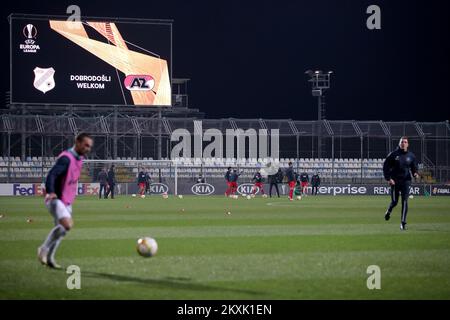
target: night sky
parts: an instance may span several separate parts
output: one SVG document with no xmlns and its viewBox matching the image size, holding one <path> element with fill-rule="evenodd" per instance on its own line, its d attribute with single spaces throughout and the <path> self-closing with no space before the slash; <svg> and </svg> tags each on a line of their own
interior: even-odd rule
<svg viewBox="0 0 450 320">
<path fill-rule="evenodd" d="M 2 5 L 1 39 L 3 39 L 2 54 L 1 93 L 9 90 L 9 26 L 6 18 L 11 12 L 62 15 L 70 3 L 81 6 L 82 15 L 88 16 L 174 19 L 173 46 L 173 76 L 180 78 L 189 78 L 190 105 L 205 113 L 208 118 L 234 117 L 241 118 L 289 118 L 301 120 L 312 120 L 317 118 L 316 99 L 311 96 L 310 85 L 304 72 L 309 69 L 333 70 L 332 88 L 327 94 L 326 119 L 445 121 L 450 118 L 449 88 L 450 64 L 449 35 L 450 25 L 448 1 L 408 1 L 404 0 L 374 1 L 341 0 L 299 1 L 148 1 L 47 1 L 27 2 L 20 0 Z M 367 30 L 366 25 L 366 9 L 371 3 L 381 7 L 381 30 Z"/>
</svg>

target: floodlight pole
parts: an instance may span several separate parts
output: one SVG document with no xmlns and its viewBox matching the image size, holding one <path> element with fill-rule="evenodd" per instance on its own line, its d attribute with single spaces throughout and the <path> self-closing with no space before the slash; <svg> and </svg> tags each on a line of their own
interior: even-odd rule
<svg viewBox="0 0 450 320">
<path fill-rule="evenodd" d="M 117 106 L 114 106 L 113 115 L 113 150 L 112 159 L 117 159 L 118 149 L 118 111 Z"/>
<path fill-rule="evenodd" d="M 319 70 L 315 71 L 309 70 L 305 72 L 310 78 L 308 81 L 312 83 L 312 95 L 318 97 L 318 111 L 317 134 L 318 145 L 317 152 L 317 158 L 322 158 L 322 122 L 325 118 L 325 91 L 330 88 L 330 82 L 332 71 L 325 73 Z"/>
<path fill-rule="evenodd" d="M 157 146 L 157 159 L 160 160 L 161 160 L 162 156 L 162 116 L 161 109 L 159 109 L 158 112 L 158 127 Z"/>
<path fill-rule="evenodd" d="M 324 117 L 323 118 L 322 109 L 322 95 L 318 96 L 318 133 L 317 131 L 318 137 L 318 142 L 317 157 L 318 159 L 322 158 L 322 121 Z"/>
<path fill-rule="evenodd" d="M 323 119 L 322 114 L 322 96 L 318 96 L 318 120 L 321 121 Z"/>
<path fill-rule="evenodd" d="M 21 127 L 21 161 L 25 161 L 26 159 L 26 133 L 25 135 L 26 129 L 26 118 L 24 117 L 23 116 L 20 123 Z M 22 111 L 22 115 L 25 115 L 25 108 L 23 108 Z"/>
</svg>

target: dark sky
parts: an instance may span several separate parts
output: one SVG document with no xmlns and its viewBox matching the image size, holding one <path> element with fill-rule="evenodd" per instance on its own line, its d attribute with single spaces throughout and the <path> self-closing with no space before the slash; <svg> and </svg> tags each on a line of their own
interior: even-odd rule
<svg viewBox="0 0 450 320">
<path fill-rule="evenodd" d="M 9 28 L 6 18 L 9 13 L 64 14 L 68 5 L 77 3 L 85 16 L 174 19 L 173 48 L 173 77 L 190 78 L 190 105 L 205 112 L 208 118 L 230 117 L 287 118 L 309 120 L 317 118 L 316 102 L 311 93 L 305 70 L 310 69 L 334 70 L 332 88 L 327 95 L 327 119 L 443 121 L 450 118 L 449 88 L 450 64 L 449 35 L 450 25 L 448 1 L 441 0 L 415 1 L 406 0 L 374 1 L 341 0 L 295 1 L 152 1 L 27 1 L 17 0 L 12 3 L 2 4 L 1 36 L 3 40 L 1 86 L 1 93 L 9 89 L 9 54 L 8 50 Z M 366 27 L 366 7 L 374 3 L 381 7 L 382 30 L 369 31 Z"/>
</svg>

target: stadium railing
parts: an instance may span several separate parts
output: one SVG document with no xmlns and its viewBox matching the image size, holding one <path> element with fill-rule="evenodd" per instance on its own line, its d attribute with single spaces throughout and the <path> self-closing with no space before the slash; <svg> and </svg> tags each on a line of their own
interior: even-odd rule
<svg viewBox="0 0 450 320">
<path fill-rule="evenodd" d="M 201 174 L 206 178 L 223 178 L 226 168 L 230 166 L 242 171 L 241 181 L 250 181 L 257 168 L 270 162 L 282 168 L 286 168 L 291 161 L 297 173 L 306 172 L 311 176 L 317 172 L 320 176 L 323 183 L 379 183 L 383 181 L 382 167 L 384 159 L 364 159 L 361 163 L 361 159 L 314 159 L 304 158 L 296 159 L 288 158 L 272 159 L 268 158 L 262 159 L 253 158 L 247 159 L 223 158 L 177 158 L 171 162 L 167 159 L 162 159 L 170 163 L 177 163 L 179 178 L 195 179 Z M 48 171 L 54 163 L 56 157 L 33 157 L 21 162 L 19 157 L 4 158 L 0 156 L 0 182 L 43 182 Z M 119 165 L 116 176 L 122 182 L 134 181 L 137 175 L 139 166 L 145 166 L 151 175 L 163 178 L 174 174 L 173 168 L 159 165 L 163 162 L 151 159 L 138 160 L 131 158 L 119 158 L 115 160 Z M 82 177 L 82 182 L 95 182 L 99 168 L 89 165 L 84 167 Z"/>
</svg>

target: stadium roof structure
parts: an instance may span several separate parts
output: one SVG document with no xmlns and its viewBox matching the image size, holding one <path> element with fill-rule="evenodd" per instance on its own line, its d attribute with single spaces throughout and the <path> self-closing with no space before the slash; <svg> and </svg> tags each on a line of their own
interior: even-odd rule
<svg viewBox="0 0 450 320">
<path fill-rule="evenodd" d="M 176 129 L 182 128 L 194 133 L 194 121 L 201 121 L 203 130 L 212 129 L 218 129 L 224 132 L 228 129 L 256 130 L 265 129 L 269 130 L 278 129 L 280 136 L 317 136 L 319 129 L 323 137 L 399 137 L 405 135 L 411 138 L 419 138 L 448 139 L 450 135 L 450 126 L 448 120 L 440 122 L 424 122 L 408 121 L 396 122 L 392 121 L 318 120 L 310 121 L 287 119 L 247 119 L 231 118 L 213 119 L 203 118 L 203 114 L 197 111 L 193 116 L 182 108 L 178 110 L 172 110 L 166 114 L 167 109 L 161 108 L 160 115 L 156 109 L 151 114 L 148 110 L 134 110 L 127 112 L 108 110 L 102 108 L 101 112 L 97 110 L 71 111 L 64 109 L 55 112 L 34 112 L 31 108 L 24 112 L 20 110 L 6 109 L 0 110 L 0 133 L 23 134 L 72 135 L 82 131 L 88 132 L 95 136 L 109 134 L 128 136 L 143 135 L 151 136 L 156 134 L 169 135 Z"/>
</svg>

